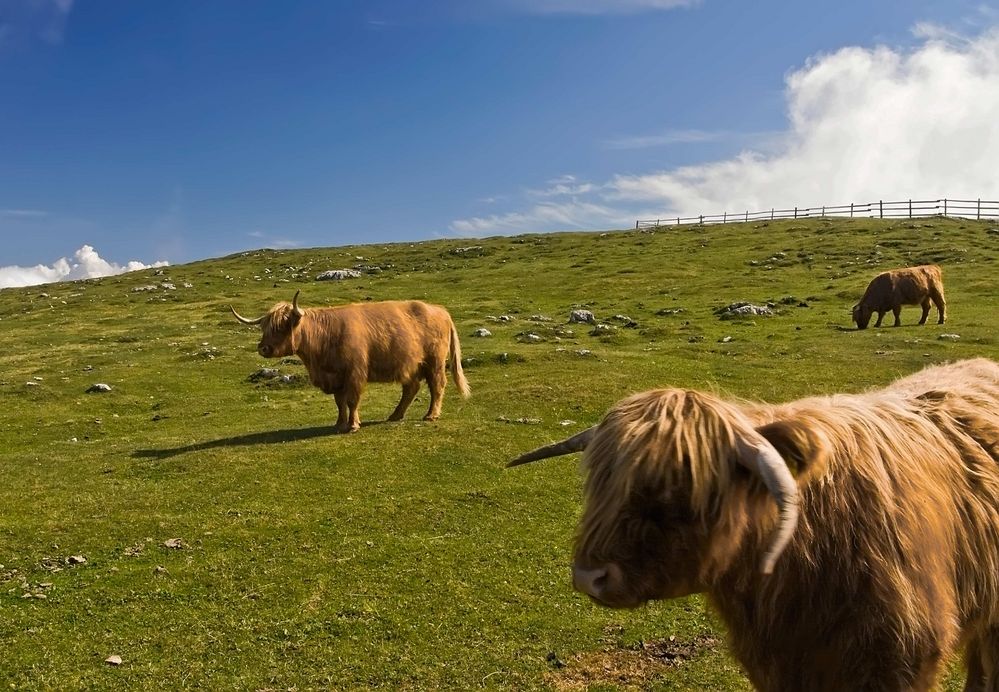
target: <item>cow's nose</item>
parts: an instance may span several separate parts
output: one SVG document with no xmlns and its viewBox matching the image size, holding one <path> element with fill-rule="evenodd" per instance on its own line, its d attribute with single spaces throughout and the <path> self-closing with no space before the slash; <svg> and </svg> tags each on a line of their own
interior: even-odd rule
<svg viewBox="0 0 999 692">
<path fill-rule="evenodd" d="M 573 585 L 575 589 L 592 597 L 600 599 L 606 587 L 607 583 L 608 570 L 604 567 L 588 568 L 584 568 L 577 565 L 573 565 Z"/>
<path fill-rule="evenodd" d="M 258 350 L 259 354 L 263 357 L 269 357 L 271 352 L 271 348 L 266 345 L 259 345 Z"/>
</svg>

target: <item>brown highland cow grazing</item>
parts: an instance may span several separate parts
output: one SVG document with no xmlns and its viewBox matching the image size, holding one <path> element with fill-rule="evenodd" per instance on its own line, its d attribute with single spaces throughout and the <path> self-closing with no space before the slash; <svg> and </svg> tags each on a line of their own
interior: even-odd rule
<svg viewBox="0 0 999 692">
<path fill-rule="evenodd" d="M 568 440 L 525 454 L 510 465 L 583 449 L 585 507 L 575 539 L 573 586 L 606 607 L 635 607 L 648 601 L 705 592 L 729 629 L 731 648 L 758 690 L 931 690 L 944 663 L 963 645 L 968 674 L 966 690 L 999 690 L 999 364 L 984 358 L 928 368 L 874 392 L 803 399 L 780 405 L 746 404 L 691 390 L 667 389 L 636 394 L 617 403 L 598 425 Z"/>
<path fill-rule="evenodd" d="M 923 308 L 919 325 L 925 324 L 930 310 L 931 301 L 936 307 L 939 314 L 938 324 L 944 324 L 946 305 L 944 295 L 941 268 L 936 265 L 923 265 L 919 266 L 887 271 L 878 275 L 871 281 L 859 303 L 853 307 L 853 320 L 860 329 L 866 329 L 873 313 L 877 313 L 876 328 L 880 327 L 884 316 L 889 310 L 894 314 L 894 327 L 900 326 L 900 314 L 902 305 L 919 305 Z"/>
<path fill-rule="evenodd" d="M 402 398 L 388 420 L 401 420 L 419 390 L 421 380 L 426 380 L 430 390 L 430 407 L 423 420 L 436 420 L 440 416 L 448 366 L 461 395 L 468 397 L 470 390 L 462 370 L 459 338 L 451 317 L 445 308 L 418 301 L 391 301 L 305 309 L 298 307 L 298 290 L 291 303 L 280 302 L 261 318 L 247 319 L 232 310 L 237 319 L 244 324 L 259 324 L 263 332 L 257 350 L 265 359 L 297 355 L 306 367 L 312 384 L 333 397 L 338 408 L 336 432 L 352 432 L 360 427 L 359 404 L 366 382 L 399 382 L 402 386 Z"/>
</svg>

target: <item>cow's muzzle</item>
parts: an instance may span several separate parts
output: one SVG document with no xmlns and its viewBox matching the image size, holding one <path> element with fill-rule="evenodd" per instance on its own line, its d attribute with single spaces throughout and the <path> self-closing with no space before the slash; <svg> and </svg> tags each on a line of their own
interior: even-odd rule
<svg viewBox="0 0 999 692">
<path fill-rule="evenodd" d="M 628 608 L 635 607 L 643 601 L 633 597 L 624 588 L 624 573 L 617 564 L 610 563 L 606 565 L 589 568 L 574 564 L 572 572 L 573 578 L 573 587 L 578 591 L 587 595 L 601 605 L 614 608 Z"/>
<path fill-rule="evenodd" d="M 264 344 L 260 344 L 258 347 L 258 352 L 262 357 L 266 358 L 270 358 L 273 353 L 273 349 L 271 346 Z"/>
</svg>

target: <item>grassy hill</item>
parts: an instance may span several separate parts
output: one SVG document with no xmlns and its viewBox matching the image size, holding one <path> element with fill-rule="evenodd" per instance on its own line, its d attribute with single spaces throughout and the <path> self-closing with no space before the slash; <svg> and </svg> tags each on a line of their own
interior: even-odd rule
<svg viewBox="0 0 999 692">
<path fill-rule="evenodd" d="M 0 290 L 0 682 L 13 689 L 364 688 L 748 689 L 748 684 L 724 647 L 724 631 L 699 596 L 624 613 L 601 609 L 571 590 L 567 571 L 582 489 L 576 465 L 568 458 L 506 471 L 509 458 L 594 423 L 611 404 L 628 393 L 660 386 L 688 386 L 765 400 L 872 387 L 931 363 L 982 355 L 999 358 L 999 233 L 992 224 L 953 219 L 898 221 L 819 219 L 640 232 L 574 233 L 284 251 L 267 250 L 90 281 Z M 473 397 L 463 401 L 450 386 L 440 422 L 425 424 L 426 387 L 402 423 L 383 423 L 400 396 L 397 385 L 371 385 L 361 403 L 363 428 L 350 436 L 330 435 L 336 412 L 332 400 L 302 382 L 250 381 L 262 366 L 304 377 L 298 360 L 265 361 L 254 352 L 259 333 L 234 321 L 227 305 L 253 317 L 301 289 L 302 306 L 415 297 L 447 306 L 458 325 Z M 947 325 L 916 326 L 918 307 L 903 308 L 903 327 L 853 331 L 849 310 L 877 271 L 927 261 L 943 265 L 950 311 Z M 723 321 L 713 311 L 736 301 L 776 304 L 777 316 Z M 588 325 L 566 324 L 573 308 L 586 308 L 613 328 L 595 336 Z M 361 279 L 315 282 L 323 270 L 359 266 Z M 87 393 L 96 382 L 111 385 L 111 392 Z M 471 336 L 481 326 L 493 336 Z"/>
</svg>

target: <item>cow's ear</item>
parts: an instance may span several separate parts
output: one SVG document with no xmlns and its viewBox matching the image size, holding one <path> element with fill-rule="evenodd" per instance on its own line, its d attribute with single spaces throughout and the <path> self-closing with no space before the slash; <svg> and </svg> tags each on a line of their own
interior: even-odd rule
<svg viewBox="0 0 999 692">
<path fill-rule="evenodd" d="M 823 467 L 832 452 L 832 443 L 822 429 L 813 422 L 806 419 L 784 419 L 756 428 L 757 432 L 770 442 L 784 460 L 793 475 L 797 476 L 807 471 Z"/>
</svg>

